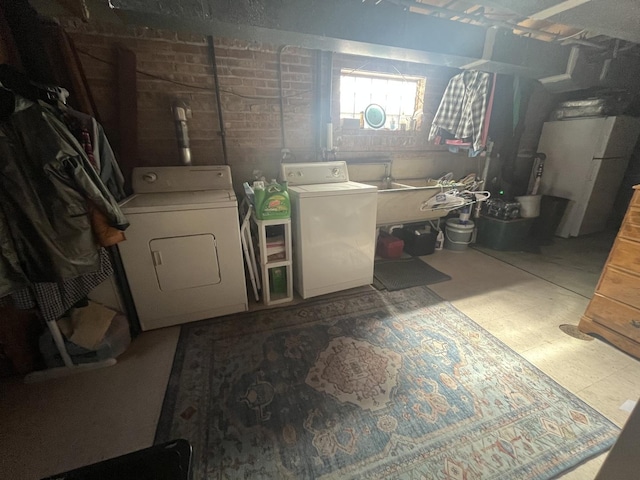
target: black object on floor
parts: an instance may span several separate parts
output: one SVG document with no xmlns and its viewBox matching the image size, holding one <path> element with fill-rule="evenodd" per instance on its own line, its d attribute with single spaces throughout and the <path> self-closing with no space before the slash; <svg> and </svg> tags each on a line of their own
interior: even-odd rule
<svg viewBox="0 0 640 480">
<path fill-rule="evenodd" d="M 568 206 L 569 200 L 565 198 L 554 196 L 543 195 L 541 199 L 539 216 L 535 218 L 533 226 L 531 230 L 531 236 L 546 244 L 551 242 Z"/>
<path fill-rule="evenodd" d="M 417 258 L 412 258 L 408 259 L 390 260 L 379 261 L 374 264 L 374 278 L 380 283 L 389 291 L 393 291 L 423 285 L 429 285 L 451 280 L 451 277 L 430 266 Z"/>
<path fill-rule="evenodd" d="M 185 480 L 190 480 L 190 471 L 192 448 L 188 441 L 179 439 L 120 456 L 64 473 L 48 477 L 42 480 Z"/>
</svg>

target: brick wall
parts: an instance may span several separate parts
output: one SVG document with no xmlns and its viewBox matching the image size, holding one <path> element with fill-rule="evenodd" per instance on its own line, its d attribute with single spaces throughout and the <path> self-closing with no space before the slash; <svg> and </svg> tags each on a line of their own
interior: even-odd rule
<svg viewBox="0 0 640 480">
<path fill-rule="evenodd" d="M 188 124 L 194 164 L 223 164 L 213 75 L 205 37 L 198 35 L 66 20 L 62 24 L 74 41 L 106 132 L 116 147 L 118 143 L 117 104 L 115 53 L 118 47 L 129 49 L 137 55 L 139 165 L 175 165 L 179 163 L 176 137 L 170 107 L 172 100 L 178 98 L 192 105 L 193 117 Z M 334 120 L 334 135 L 341 159 L 378 156 L 394 159 L 451 155 L 441 148 L 428 144 L 427 137 L 431 121 L 449 79 L 457 71 L 448 68 L 362 58 L 335 54 L 334 58 L 332 111 Z M 274 177 L 278 171 L 281 154 L 280 110 L 278 82 L 278 46 L 223 38 L 214 38 L 229 161 L 236 184 L 252 179 L 253 170 L 260 170 L 268 177 Z M 340 69 L 358 67 L 367 62 L 368 69 L 426 77 L 425 120 L 421 131 L 342 131 L 339 127 L 338 102 Z M 300 48 L 288 47 L 281 53 L 283 102 L 286 145 L 299 161 L 315 160 L 314 141 L 314 78 L 315 52 Z"/>
<path fill-rule="evenodd" d="M 213 75 L 205 36 L 153 30 L 139 27 L 120 27 L 66 20 L 64 27 L 74 41 L 106 132 L 116 147 L 118 140 L 115 52 L 118 47 L 129 49 L 136 54 L 137 66 L 139 165 L 178 165 L 179 161 L 175 129 L 170 107 L 173 100 L 178 98 L 190 104 L 193 116 L 188 124 L 193 164 L 224 164 L 220 136 Z M 274 176 L 281 156 L 280 107 L 278 97 L 277 46 L 220 38 L 214 38 L 229 162 L 237 179 L 248 179 L 256 167 L 269 176 Z M 302 160 L 313 150 L 312 101 L 312 51 L 288 47 L 282 55 L 282 88 L 284 96 L 284 121 L 288 147 Z"/>
</svg>

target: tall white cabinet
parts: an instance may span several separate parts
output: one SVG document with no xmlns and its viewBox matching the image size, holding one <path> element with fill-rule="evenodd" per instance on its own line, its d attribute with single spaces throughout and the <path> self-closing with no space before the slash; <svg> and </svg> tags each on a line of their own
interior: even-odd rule
<svg viewBox="0 0 640 480">
<path fill-rule="evenodd" d="M 624 116 L 579 118 L 545 123 L 537 151 L 547 154 L 539 193 L 566 198 L 571 200 L 555 235 L 567 238 L 596 232 L 604 230 L 634 147 L 640 133 L 640 119 Z"/>
</svg>

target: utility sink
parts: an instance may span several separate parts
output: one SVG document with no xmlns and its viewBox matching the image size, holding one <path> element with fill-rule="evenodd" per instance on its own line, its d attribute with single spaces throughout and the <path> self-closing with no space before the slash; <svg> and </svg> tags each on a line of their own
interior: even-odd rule
<svg viewBox="0 0 640 480">
<path fill-rule="evenodd" d="M 363 183 L 374 186 L 379 190 L 388 191 L 408 189 L 416 188 L 415 187 L 396 182 L 395 181 L 389 182 L 379 181 L 381 182 L 372 182 L 368 181 Z"/>
<path fill-rule="evenodd" d="M 464 189 L 464 184 L 456 184 L 452 186 L 428 185 L 428 181 L 424 179 L 412 179 L 399 182 L 394 181 L 388 182 L 384 181 L 376 182 L 363 182 L 378 188 L 377 205 L 377 218 L 376 222 L 378 226 L 393 225 L 433 220 L 446 216 L 449 211 L 442 209 L 435 210 L 427 205 L 427 201 L 438 193 L 454 189 L 459 190 Z"/>
</svg>

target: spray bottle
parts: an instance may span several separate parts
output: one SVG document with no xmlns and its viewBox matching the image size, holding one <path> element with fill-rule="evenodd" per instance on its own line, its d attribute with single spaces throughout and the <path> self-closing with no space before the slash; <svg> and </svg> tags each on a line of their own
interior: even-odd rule
<svg viewBox="0 0 640 480">
<path fill-rule="evenodd" d="M 436 238 L 435 246 L 435 250 L 438 251 L 443 249 L 444 241 L 444 234 L 441 228 L 440 227 L 440 219 L 438 219 L 438 226 L 437 230 L 438 232 Z"/>
</svg>

